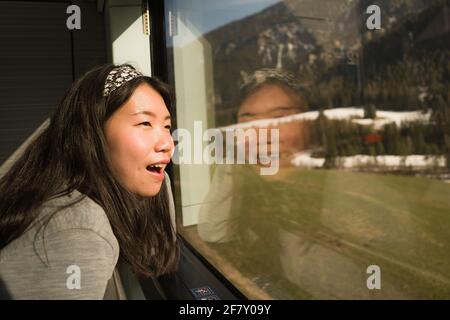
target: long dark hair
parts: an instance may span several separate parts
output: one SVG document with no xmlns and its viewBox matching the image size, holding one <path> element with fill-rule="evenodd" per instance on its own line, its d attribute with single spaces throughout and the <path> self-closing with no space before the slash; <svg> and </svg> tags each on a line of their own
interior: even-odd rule
<svg viewBox="0 0 450 320">
<path fill-rule="evenodd" d="M 120 247 L 120 258 L 128 262 L 137 274 L 145 276 L 164 274 L 175 270 L 179 254 L 179 248 L 169 214 L 168 193 L 164 183 L 159 193 L 153 197 L 143 198 L 131 193 L 122 186 L 112 173 L 103 126 L 113 113 L 128 100 L 136 88 L 143 83 L 147 83 L 161 95 L 167 107 L 171 108 L 173 98 L 167 85 L 155 78 L 142 76 L 129 81 L 110 93 L 108 97 L 103 96 L 104 83 L 108 74 L 116 66 L 109 64 L 94 68 L 74 83 L 66 93 L 50 120 L 48 127 L 34 139 L 19 158 L 0 180 L 0 250 L 27 231 L 36 221 L 43 204 L 50 199 L 71 193 L 74 189 L 96 201 L 105 211 Z"/>
</svg>

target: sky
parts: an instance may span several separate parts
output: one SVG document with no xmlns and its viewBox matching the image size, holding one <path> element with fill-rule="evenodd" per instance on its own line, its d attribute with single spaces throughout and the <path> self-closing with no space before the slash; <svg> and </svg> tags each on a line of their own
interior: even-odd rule
<svg viewBox="0 0 450 320">
<path fill-rule="evenodd" d="M 194 26 L 199 34 L 204 34 L 219 27 L 234 21 L 256 13 L 267 7 L 279 2 L 279 0 L 210 0 L 206 1 L 202 0 L 170 0 L 166 2 L 166 15 L 168 15 L 168 10 L 172 10 L 180 13 L 183 19 L 188 19 L 190 24 Z"/>
</svg>

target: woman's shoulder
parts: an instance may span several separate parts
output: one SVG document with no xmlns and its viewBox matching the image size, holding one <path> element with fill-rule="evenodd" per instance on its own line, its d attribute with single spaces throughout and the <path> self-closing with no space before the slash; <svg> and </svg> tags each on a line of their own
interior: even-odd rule
<svg viewBox="0 0 450 320">
<path fill-rule="evenodd" d="M 107 216 L 103 208 L 92 199 L 76 190 L 75 190 L 68 194 L 52 199 L 43 204 L 42 209 L 39 215 L 39 221 L 48 222 L 45 233 L 47 234 L 58 232 L 68 229 L 89 229 L 99 234 L 112 233 L 112 229 Z"/>
<path fill-rule="evenodd" d="M 11 253 L 17 250 L 28 246 L 39 247 L 39 243 L 43 239 L 58 235 L 61 236 L 65 234 L 72 236 L 74 232 L 82 234 L 88 232 L 92 232 L 104 240 L 111 246 L 114 256 L 118 258 L 119 252 L 119 247 L 117 239 L 114 234 L 107 216 L 103 208 L 92 199 L 76 190 L 70 193 L 47 201 L 42 205 L 42 208 L 37 218 L 28 230 L 21 236 L 4 248 Z M 2 252 L 3 259 L 5 257 L 6 252 Z"/>
<path fill-rule="evenodd" d="M 75 190 L 74 192 L 46 201 L 42 206 L 38 217 L 27 231 L 0 251 L 0 276 L 8 289 L 10 296 L 16 299 L 101 299 L 104 294 L 107 282 L 111 277 L 119 256 L 119 246 L 103 208 L 86 196 Z M 70 272 L 74 272 L 82 277 L 82 284 L 75 290 L 69 290 L 67 283 Z"/>
</svg>

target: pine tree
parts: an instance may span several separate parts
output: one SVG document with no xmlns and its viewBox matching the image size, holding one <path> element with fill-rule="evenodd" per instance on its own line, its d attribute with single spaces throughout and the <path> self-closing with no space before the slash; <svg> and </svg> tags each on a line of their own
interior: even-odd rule
<svg viewBox="0 0 450 320">
<path fill-rule="evenodd" d="M 324 166 L 328 168 L 332 168 L 336 167 L 336 158 L 338 154 L 338 150 L 337 149 L 335 132 L 336 132 L 334 125 L 332 121 L 328 121 L 328 125 L 326 127 L 326 134 L 325 132 L 326 139 L 325 154 L 325 161 Z"/>
<path fill-rule="evenodd" d="M 380 141 L 379 141 L 376 146 L 376 151 L 377 155 L 383 155 L 385 154 L 385 150 L 382 142 Z"/>
<path fill-rule="evenodd" d="M 444 98 L 444 94 L 450 99 L 450 94 L 447 92 L 443 94 L 437 95 L 435 100 L 436 106 L 435 110 L 432 116 L 432 118 L 438 127 L 438 131 L 440 131 L 442 136 L 443 146 L 443 154 L 446 156 L 447 168 L 450 169 L 450 105 L 447 104 Z"/>
<path fill-rule="evenodd" d="M 372 104 L 370 104 L 366 106 L 364 110 L 364 118 L 369 119 L 376 119 L 376 107 Z"/>
</svg>

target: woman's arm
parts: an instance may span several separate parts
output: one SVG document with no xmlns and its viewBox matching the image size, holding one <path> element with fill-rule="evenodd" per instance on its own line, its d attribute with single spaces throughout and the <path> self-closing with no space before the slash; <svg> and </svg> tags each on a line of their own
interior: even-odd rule
<svg viewBox="0 0 450 320">
<path fill-rule="evenodd" d="M 107 283 L 111 276 L 117 261 L 112 245 L 105 239 L 97 233 L 89 229 L 67 229 L 47 236 L 43 241 L 38 241 L 37 245 L 32 245 L 22 249 L 19 254 L 10 257 L 0 265 L 2 280 L 6 283 L 7 289 L 12 299 L 103 299 Z"/>
<path fill-rule="evenodd" d="M 199 222 L 197 226 L 197 230 L 200 237 L 203 241 L 210 242 L 215 242 L 219 243 L 223 242 L 227 242 L 233 239 L 233 233 L 231 219 L 232 217 L 231 212 L 234 199 L 233 194 L 233 189 L 235 186 L 233 179 L 233 173 L 231 165 L 218 165 L 214 173 L 209 191 L 200 208 L 199 217 Z"/>
</svg>

